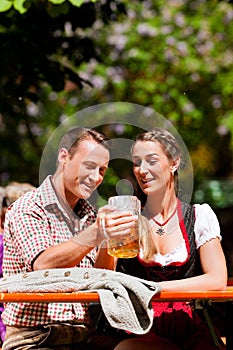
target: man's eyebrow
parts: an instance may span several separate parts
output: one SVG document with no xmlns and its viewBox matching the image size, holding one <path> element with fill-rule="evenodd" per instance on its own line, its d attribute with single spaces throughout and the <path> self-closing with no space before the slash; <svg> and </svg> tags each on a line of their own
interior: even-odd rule
<svg viewBox="0 0 233 350">
<path fill-rule="evenodd" d="M 94 160 L 85 160 L 84 159 L 83 164 L 91 164 L 96 165 L 99 163 L 94 161 Z M 100 167 L 104 167 L 108 168 L 108 167 L 107 163 L 105 166 L 105 164 Z"/>
<path fill-rule="evenodd" d="M 85 160 L 82 162 L 87 163 L 92 163 L 97 164 L 97 162 L 93 160 Z"/>
</svg>

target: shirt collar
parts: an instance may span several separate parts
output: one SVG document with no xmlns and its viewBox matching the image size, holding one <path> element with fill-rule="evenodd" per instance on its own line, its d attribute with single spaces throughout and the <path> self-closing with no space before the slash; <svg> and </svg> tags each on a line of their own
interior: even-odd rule
<svg viewBox="0 0 233 350">
<path fill-rule="evenodd" d="M 53 187 L 51 180 L 52 176 L 50 175 L 45 178 L 40 187 L 41 197 L 45 208 L 48 207 L 48 208 L 52 206 L 56 205 L 63 214 L 71 221 L 71 217 L 70 216 L 72 212 L 73 217 L 80 218 L 78 219 L 86 218 L 85 222 L 86 221 L 90 215 L 92 218 L 96 216 L 97 210 L 87 201 L 83 199 L 80 199 L 74 209 L 74 211 L 70 208 L 64 208 L 64 207 L 61 203 Z"/>
</svg>

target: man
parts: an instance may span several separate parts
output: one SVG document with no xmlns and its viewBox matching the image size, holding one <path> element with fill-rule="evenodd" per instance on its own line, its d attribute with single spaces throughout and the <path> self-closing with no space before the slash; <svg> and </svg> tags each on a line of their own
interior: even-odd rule
<svg viewBox="0 0 233 350">
<path fill-rule="evenodd" d="M 103 239 L 99 216 L 96 211 L 87 201 L 91 194 L 102 182 L 109 163 L 109 144 L 107 138 L 102 134 L 94 130 L 86 128 L 74 128 L 67 132 L 60 142 L 58 151 L 57 168 L 53 176 L 48 176 L 38 188 L 27 193 L 10 206 L 6 216 L 4 238 L 4 253 L 3 272 L 5 276 L 27 271 L 71 267 L 92 267 L 114 269 L 114 259 L 107 254 L 106 248 L 98 249 Z M 29 304 L 21 303 L 11 303 L 6 305 L 3 315 L 3 320 L 7 326 L 6 337 L 3 346 L 3 350 L 31 349 L 85 349 L 85 340 L 89 335 L 87 311 L 86 306 L 78 303 L 33 303 Z M 123 226 L 124 231 L 128 225 L 133 225 L 134 218 L 126 215 L 111 221 L 115 224 Z M 113 224 L 110 230 L 115 231 Z"/>
</svg>

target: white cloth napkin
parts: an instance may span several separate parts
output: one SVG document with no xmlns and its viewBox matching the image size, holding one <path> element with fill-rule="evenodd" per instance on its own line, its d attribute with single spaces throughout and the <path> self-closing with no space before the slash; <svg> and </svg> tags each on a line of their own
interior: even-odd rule
<svg viewBox="0 0 233 350">
<path fill-rule="evenodd" d="M 157 283 L 140 279 L 132 276 L 110 270 L 93 268 L 75 268 L 64 268 L 43 270 L 25 273 L 4 277 L 0 281 L 0 292 L 68 292 L 87 291 L 91 292 L 95 291 L 99 294 L 101 306 L 106 317 L 112 327 L 129 331 L 138 334 L 143 334 L 148 332 L 152 325 L 153 321 L 153 311 L 151 303 L 151 298 L 162 290 Z"/>
</svg>

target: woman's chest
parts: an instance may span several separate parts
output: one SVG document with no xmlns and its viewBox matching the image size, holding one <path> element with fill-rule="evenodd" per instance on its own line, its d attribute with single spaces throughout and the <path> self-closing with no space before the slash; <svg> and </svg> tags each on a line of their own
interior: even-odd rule
<svg viewBox="0 0 233 350">
<path fill-rule="evenodd" d="M 182 240 L 179 245 L 168 250 L 166 245 L 166 253 L 156 252 L 151 259 L 151 263 L 156 263 L 160 265 L 165 266 L 175 263 L 182 263 L 186 261 L 188 257 L 188 253 L 186 245 L 184 240 Z M 139 257 L 143 260 L 142 256 Z"/>
</svg>

